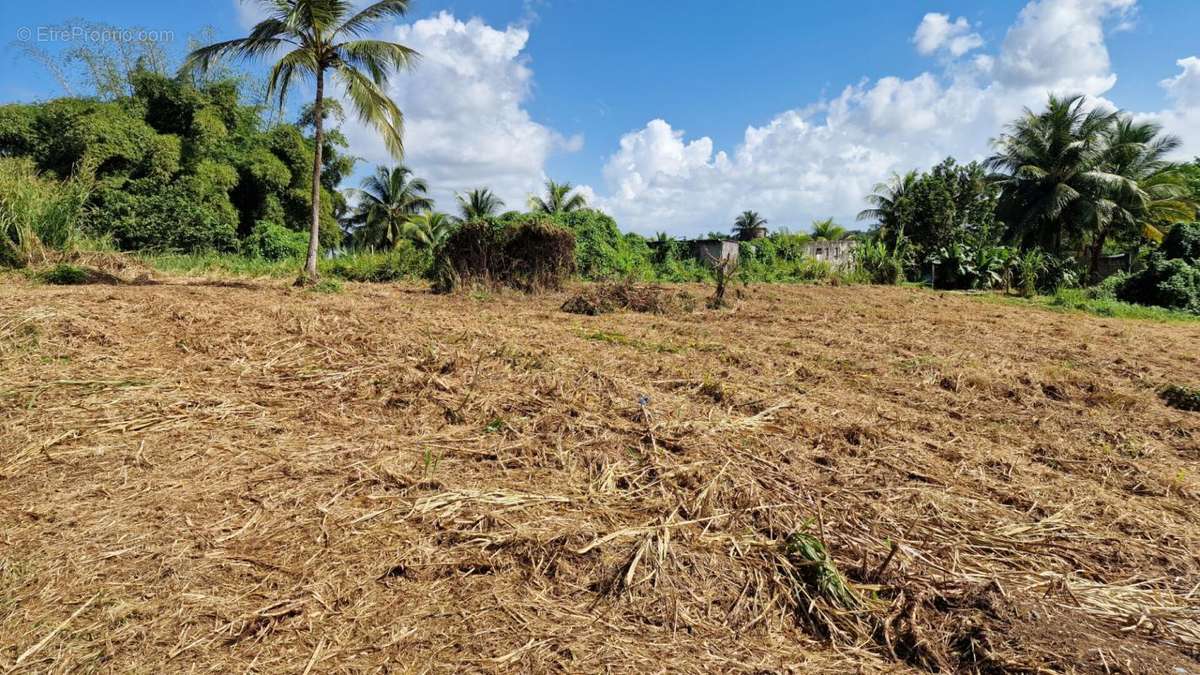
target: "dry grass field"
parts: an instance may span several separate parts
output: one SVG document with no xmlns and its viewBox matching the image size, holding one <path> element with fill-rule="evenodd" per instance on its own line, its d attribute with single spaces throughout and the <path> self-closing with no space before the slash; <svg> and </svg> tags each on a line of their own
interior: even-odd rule
<svg viewBox="0 0 1200 675">
<path fill-rule="evenodd" d="M 1054 313 L 905 288 L 753 286 L 731 309 L 662 316 L 626 312 L 587 318 L 558 310 L 567 295 L 434 296 L 419 287 L 350 285 L 342 294 L 317 294 L 270 283 L 175 282 L 158 285 L 58 287 L 0 283 L 0 672 L 243 672 L 278 673 L 475 671 L 670 672 L 965 672 L 1198 673 L 1200 658 L 1200 414 L 1168 409 L 1155 393 L 1164 383 L 1200 384 L 1200 324 L 1161 324 Z"/>
</svg>

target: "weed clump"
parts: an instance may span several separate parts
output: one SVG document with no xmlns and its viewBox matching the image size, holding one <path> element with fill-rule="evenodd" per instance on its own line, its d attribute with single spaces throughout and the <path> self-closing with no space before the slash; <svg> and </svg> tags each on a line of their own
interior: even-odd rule
<svg viewBox="0 0 1200 675">
<path fill-rule="evenodd" d="M 560 309 L 565 312 L 593 316 L 620 311 L 630 311 L 654 314 L 684 313 L 694 311 L 697 301 L 691 294 L 681 291 L 670 291 L 660 286 L 650 285 L 640 285 L 629 279 L 620 282 L 603 282 L 587 287 L 567 300 Z"/>
<path fill-rule="evenodd" d="M 795 532 L 786 539 L 785 550 L 788 560 L 797 572 L 803 587 L 799 590 L 811 600 L 821 599 L 841 609 L 856 609 L 862 604 L 832 560 L 826 548 L 820 539 L 804 532 Z"/>
<path fill-rule="evenodd" d="M 1185 411 L 1200 412 L 1200 388 L 1171 384 L 1163 388 L 1159 393 L 1161 399 L 1170 407 Z"/>
<path fill-rule="evenodd" d="M 491 287 L 510 287 L 528 293 L 562 289 L 566 282 L 575 272 L 575 238 L 573 233 L 556 225 L 547 218 L 534 216 L 526 220 L 511 224 L 482 221 L 467 222 L 451 235 L 439 252 L 435 267 L 435 291 L 445 293 L 465 288 Z"/>
<path fill-rule="evenodd" d="M 60 263 L 46 270 L 39 275 L 40 279 L 45 283 L 55 285 L 78 285 L 85 284 L 89 281 L 89 276 L 86 270 L 76 266 L 64 263 Z"/>
<path fill-rule="evenodd" d="M 341 293 L 344 289 L 343 283 L 335 279 L 325 278 L 308 288 L 310 292 L 326 294 L 332 294 Z"/>
</svg>

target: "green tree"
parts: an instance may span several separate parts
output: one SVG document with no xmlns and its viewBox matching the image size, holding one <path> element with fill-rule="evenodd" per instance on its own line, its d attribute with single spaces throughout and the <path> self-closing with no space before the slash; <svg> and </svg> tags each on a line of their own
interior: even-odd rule
<svg viewBox="0 0 1200 675">
<path fill-rule="evenodd" d="M 912 197 L 913 189 L 919 178 L 918 172 L 910 171 L 902 175 L 894 173 L 889 179 L 874 186 L 872 193 L 865 198 L 871 208 L 860 211 L 856 218 L 860 221 L 877 221 L 880 238 L 886 241 L 895 242 L 904 238 L 906 227 L 912 224 Z"/>
<path fill-rule="evenodd" d="M 811 237 L 815 240 L 839 240 L 847 238 L 848 233 L 844 228 L 836 224 L 832 217 L 827 219 L 814 221 L 812 224 Z"/>
<path fill-rule="evenodd" d="M 311 284 L 318 279 L 317 262 L 321 210 L 320 206 L 325 88 L 327 71 L 345 89 L 345 97 L 361 120 L 377 128 L 390 152 L 398 158 L 402 155 L 402 113 L 384 91 L 390 73 L 409 67 L 417 53 L 401 44 L 373 39 L 358 39 L 383 20 L 404 16 L 408 9 L 408 0 L 380 0 L 354 13 L 350 0 L 257 0 L 268 12 L 268 17 L 254 26 L 247 37 L 212 44 L 195 50 L 187 57 L 181 72 L 205 72 L 225 55 L 249 59 L 259 58 L 289 49 L 274 65 L 269 74 L 267 96 L 278 96 L 280 110 L 294 79 L 311 77 L 315 84 L 312 116 L 315 130 L 312 181 L 310 243 L 302 279 Z"/>
<path fill-rule="evenodd" d="M 548 180 L 545 185 L 546 191 L 546 197 L 532 195 L 529 200 L 529 207 L 533 212 L 549 214 L 567 213 L 587 208 L 587 202 L 584 196 L 577 193 L 571 194 L 574 187 L 571 183 L 557 183 L 552 180 Z"/>
<path fill-rule="evenodd" d="M 747 210 L 741 213 L 735 220 L 733 228 L 733 233 L 735 238 L 741 241 L 747 241 L 764 236 L 766 233 L 766 226 L 768 221 L 760 216 L 756 211 Z"/>
<path fill-rule="evenodd" d="M 457 194 L 456 198 L 459 205 L 460 217 L 464 222 L 469 221 L 483 219 L 496 215 L 504 205 L 503 200 L 486 188 L 472 190 L 465 194 Z"/>
<path fill-rule="evenodd" d="M 432 209 L 433 201 L 428 195 L 428 186 L 424 180 L 413 176 L 411 170 L 402 165 L 394 167 L 378 167 L 375 174 L 364 179 L 361 189 L 353 193 L 360 201 L 348 221 L 353 228 L 351 238 L 358 246 L 376 248 L 394 247 L 404 233 L 407 224 L 418 214 Z"/>
<path fill-rule="evenodd" d="M 412 217 L 405 225 L 405 234 L 420 248 L 436 251 L 447 240 L 454 230 L 456 225 L 453 219 L 446 214 L 438 212 L 428 211 Z"/>
<path fill-rule="evenodd" d="M 1089 108 L 1083 96 L 1059 97 L 1051 95 L 1045 112 L 1037 113 L 1027 109 L 995 143 L 996 152 L 985 163 L 997 173 L 995 179 L 1001 190 L 996 214 L 1007 227 L 1006 237 L 1026 248 L 1037 245 L 1061 257 L 1065 246 L 1081 243 L 1108 206 L 1102 203 L 1107 194 L 1121 183 L 1121 178 L 1106 169 L 1109 134 L 1117 118 L 1116 113 L 1099 108 Z"/>
<path fill-rule="evenodd" d="M 1182 143 L 1176 136 L 1163 135 L 1160 125 L 1153 123 L 1138 123 L 1128 116 L 1120 116 L 1107 132 L 1104 170 L 1116 177 L 1102 197 L 1083 214 L 1091 220 L 1089 273 L 1094 278 L 1106 243 L 1114 236 L 1128 245 L 1136 245 L 1147 239 L 1162 242 L 1165 228 L 1172 223 L 1192 219 L 1196 212 L 1196 204 L 1187 184 L 1185 172 L 1165 158 Z"/>
</svg>

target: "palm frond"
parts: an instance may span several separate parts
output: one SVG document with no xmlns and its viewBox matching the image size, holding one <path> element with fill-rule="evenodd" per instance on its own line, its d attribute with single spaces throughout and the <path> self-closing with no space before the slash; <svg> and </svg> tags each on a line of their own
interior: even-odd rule
<svg viewBox="0 0 1200 675">
<path fill-rule="evenodd" d="M 401 18 L 406 14 L 409 8 L 409 0 L 381 0 L 366 7 L 350 18 L 334 31 L 333 36 L 337 38 L 346 35 L 355 37 L 369 33 L 373 25 L 383 20 Z"/>
<path fill-rule="evenodd" d="M 398 158 L 403 156 L 403 115 L 397 106 L 380 88 L 375 82 L 344 62 L 337 62 L 334 67 L 334 72 L 345 87 L 347 95 L 356 114 L 363 123 L 374 126 L 383 138 L 386 147 L 393 156 Z"/>
</svg>

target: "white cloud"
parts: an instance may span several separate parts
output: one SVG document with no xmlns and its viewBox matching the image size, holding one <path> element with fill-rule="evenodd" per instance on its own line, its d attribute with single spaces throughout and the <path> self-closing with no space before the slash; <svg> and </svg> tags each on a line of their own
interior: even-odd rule
<svg viewBox="0 0 1200 675">
<path fill-rule="evenodd" d="M 576 151 L 582 147 L 582 136 L 565 136 L 533 120 L 524 107 L 532 93 L 533 74 L 523 53 L 530 32 L 520 25 L 498 30 L 475 18 L 463 22 L 445 11 L 435 16 L 393 28 L 394 39 L 421 52 L 417 67 L 392 79 L 389 92 L 405 114 L 405 163 L 430 183 L 441 210 L 453 210 L 453 193 L 485 186 L 491 188 L 513 208 L 522 208 L 529 193 L 538 189 L 545 177 L 544 166 L 551 153 Z M 353 153 L 376 165 L 393 163 L 375 132 L 348 118 L 344 128 Z"/>
<path fill-rule="evenodd" d="M 983 46 L 984 40 L 978 33 L 972 32 L 969 22 L 962 16 L 951 23 L 949 15 L 938 13 L 926 13 L 918 27 L 912 40 L 921 54 L 929 55 L 942 50 L 957 58 L 970 51 Z"/>
<path fill-rule="evenodd" d="M 775 227 L 805 228 L 812 219 L 833 216 L 849 226 L 871 188 L 892 173 L 931 166 L 950 154 L 962 161 L 984 158 L 990 151 L 989 141 L 1025 107 L 1042 108 L 1048 92 L 1086 94 L 1100 105 L 1112 105 L 1103 97 L 1116 83 L 1104 39 L 1105 30 L 1128 22 L 1136 9 L 1134 0 L 1033 0 L 1021 11 L 996 53 L 945 61 L 940 72 L 925 72 L 909 79 L 888 76 L 848 86 L 834 99 L 778 114 L 761 126 L 748 126 L 739 144 L 728 150 L 717 149 L 710 137 L 689 137 L 660 118 L 625 134 L 605 166 L 601 203 L 624 227 L 647 233 L 665 229 L 684 235 L 728 228 L 735 214 L 745 209 L 759 210 Z M 952 45 L 954 39 L 971 35 L 965 18 L 951 22 L 947 15 L 927 14 L 913 38 L 919 51 L 961 56 L 970 51 L 968 42 Z M 1200 91 L 1200 60 L 1182 60 L 1183 73 L 1163 83 L 1177 103 L 1166 123 L 1172 130 L 1190 120 L 1195 138 L 1200 108 L 1193 97 Z"/>
<path fill-rule="evenodd" d="M 1200 106 L 1200 58 L 1193 56 L 1177 60 L 1176 65 L 1181 68 L 1181 72 L 1173 78 L 1163 80 L 1160 84 L 1177 105 L 1189 107 L 1194 106 Z"/>
<path fill-rule="evenodd" d="M 1200 157 L 1200 58 L 1193 56 L 1177 60 L 1176 64 L 1182 70 L 1175 76 L 1161 81 L 1160 85 L 1164 88 L 1173 105 L 1169 109 L 1155 113 L 1142 113 L 1138 118 L 1156 121 L 1163 125 L 1165 131 L 1179 136 L 1183 143 L 1177 154 L 1182 158 Z"/>
<path fill-rule="evenodd" d="M 257 0 L 234 0 L 238 23 L 242 29 L 249 29 L 269 16 L 269 12 L 263 4 Z"/>
</svg>

